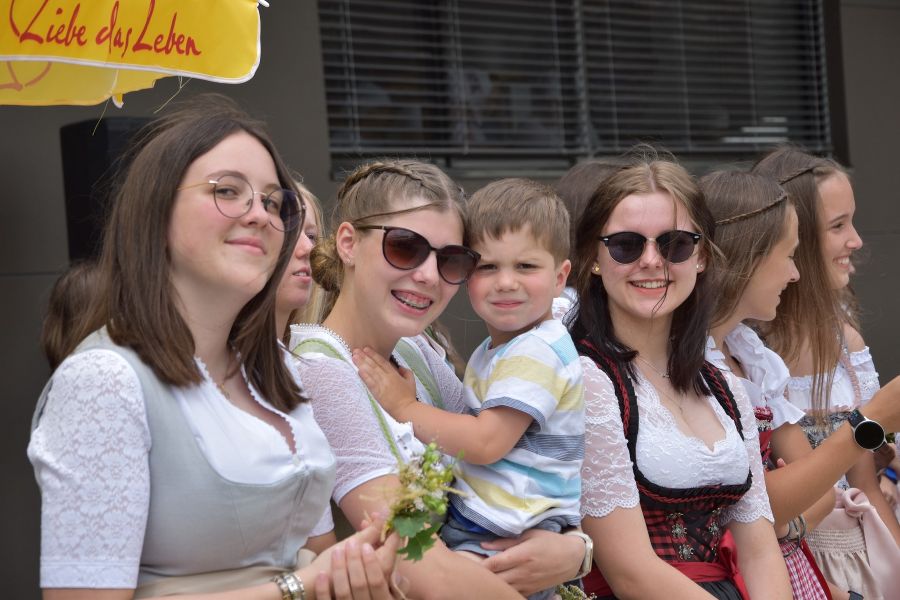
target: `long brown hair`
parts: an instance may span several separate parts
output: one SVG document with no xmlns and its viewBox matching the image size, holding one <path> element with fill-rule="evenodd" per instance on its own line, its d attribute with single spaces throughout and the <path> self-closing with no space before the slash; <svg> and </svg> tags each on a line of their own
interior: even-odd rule
<svg viewBox="0 0 900 600">
<path fill-rule="evenodd" d="M 715 281 L 714 287 L 718 299 L 711 325 L 715 327 L 729 319 L 736 309 L 758 265 L 772 250 L 785 235 L 790 204 L 787 193 L 774 181 L 761 175 L 732 170 L 723 170 L 710 173 L 700 179 L 699 185 L 705 196 L 707 204 L 716 220 L 715 242 L 724 259 L 713 273 Z"/>
<path fill-rule="evenodd" d="M 150 123 L 138 133 L 129 153 L 134 157 L 114 190 L 112 200 L 113 208 L 105 229 L 102 253 L 98 265 L 101 284 L 92 306 L 80 328 L 80 338 L 105 325 L 114 343 L 132 348 L 164 383 L 182 387 L 200 383 L 203 377 L 194 360 L 195 345 L 190 330 L 178 310 L 170 277 L 168 234 L 177 189 L 185 172 L 193 162 L 232 134 L 246 132 L 258 140 L 272 156 L 281 187 L 295 189 L 291 175 L 274 146 L 263 123 L 250 117 L 228 98 L 218 95 L 201 95 L 182 104 L 179 109 Z M 259 392 L 279 409 L 289 410 L 302 400 L 298 387 L 286 367 L 275 335 L 275 292 L 297 238 L 298 230 L 286 234 L 274 271 L 264 287 L 240 311 L 228 335 L 229 342 L 240 355 L 249 380 Z"/>
<path fill-rule="evenodd" d="M 847 315 L 844 299 L 845 291 L 832 289 L 826 265 L 822 257 L 820 234 L 821 226 L 819 184 L 826 179 L 846 171 L 833 160 L 814 156 L 793 147 L 786 146 L 777 149 L 765 156 L 753 167 L 752 171 L 778 181 L 794 202 L 798 216 L 799 246 L 795 253 L 795 260 L 801 279 L 782 293 L 776 318 L 770 323 L 760 325 L 766 343 L 789 364 L 798 360 L 803 352 L 809 352 L 813 367 L 812 406 L 818 412 L 829 408 L 834 369 L 840 357 L 842 325 L 855 317 Z"/>
<path fill-rule="evenodd" d="M 688 298 L 674 311 L 669 344 L 668 370 L 672 387 L 681 392 L 709 393 L 700 371 L 704 363 L 708 327 L 714 304 L 714 294 L 709 288 L 708 270 L 715 267 L 716 253 L 712 242 L 714 220 L 695 181 L 687 171 L 672 160 L 663 160 L 653 154 L 635 157 L 606 178 L 596 190 L 585 207 L 576 228 L 576 243 L 573 254 L 574 285 L 578 293 L 577 313 L 569 324 L 573 339 L 590 341 L 593 346 L 623 364 L 630 375 L 634 376 L 633 360 L 637 352 L 619 341 L 610 318 L 607 295 L 600 278 L 592 274 L 591 270 L 597 256 L 598 240 L 615 207 L 627 196 L 661 191 L 667 193 L 687 211 L 689 217 L 703 236 L 698 251 L 702 252 L 708 268 L 697 275 L 697 283 Z"/>
</svg>

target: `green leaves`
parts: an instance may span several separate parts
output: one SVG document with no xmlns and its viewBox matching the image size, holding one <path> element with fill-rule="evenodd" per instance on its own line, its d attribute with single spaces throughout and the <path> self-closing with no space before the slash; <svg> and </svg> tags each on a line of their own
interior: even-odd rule
<svg viewBox="0 0 900 600">
<path fill-rule="evenodd" d="M 447 508 L 447 493 L 460 493 L 449 486 L 453 479 L 452 465 L 448 467 L 441 462 L 442 456 L 434 442 L 427 445 L 422 455 L 408 463 L 400 463 L 398 476 L 402 484 L 391 507 L 391 515 L 385 524 L 385 533 L 392 529 L 407 541 L 404 545 L 397 553 L 412 561 L 420 560 L 425 552 L 434 544 L 435 536 L 442 525 Z"/>
</svg>

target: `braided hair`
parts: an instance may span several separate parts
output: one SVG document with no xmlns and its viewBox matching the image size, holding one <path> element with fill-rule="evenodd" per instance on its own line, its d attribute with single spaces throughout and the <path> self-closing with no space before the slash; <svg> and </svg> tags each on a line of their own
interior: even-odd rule
<svg viewBox="0 0 900 600">
<path fill-rule="evenodd" d="M 373 219 L 426 209 L 455 210 L 463 223 L 465 219 L 465 195 L 462 189 L 436 166 L 410 159 L 376 161 L 362 165 L 350 173 L 338 189 L 336 202 L 332 216 L 333 229 L 330 235 L 322 239 L 312 251 L 310 261 L 314 280 L 328 292 L 339 292 L 344 273 L 342 262 L 337 253 L 334 234 L 340 224 L 346 222 L 357 225 L 369 222 Z"/>
</svg>

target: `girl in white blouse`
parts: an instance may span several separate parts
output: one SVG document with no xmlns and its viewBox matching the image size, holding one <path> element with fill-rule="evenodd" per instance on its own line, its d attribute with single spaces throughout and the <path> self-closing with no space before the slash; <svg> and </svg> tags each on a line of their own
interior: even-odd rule
<svg viewBox="0 0 900 600">
<path fill-rule="evenodd" d="M 139 135 L 132 161 L 113 199 L 93 301 L 71 339 L 80 344 L 57 368 L 40 399 L 28 450 L 42 494 L 41 584 L 46 599 L 124 599 L 184 593 L 193 598 L 281 600 L 303 598 L 354 597 L 353 588 L 379 599 L 391 596 L 386 582 L 393 566 L 397 540 L 379 546 L 377 524 L 305 567 L 294 568 L 301 546 L 324 551 L 331 525 L 326 505 L 333 484 L 334 458 L 301 393 L 298 376 L 273 336 L 275 292 L 304 214 L 287 170 L 262 126 L 223 97 L 201 97 L 182 109 L 151 123 Z"/>
<path fill-rule="evenodd" d="M 742 598 L 790 599 L 790 585 L 772 525 L 752 407 L 742 386 L 732 374 L 720 372 L 703 360 L 713 291 L 708 288 L 706 271 L 715 256 L 710 239 L 713 220 L 694 181 L 684 169 L 671 161 L 640 157 L 607 177 L 595 192 L 579 219 L 573 260 L 578 301 L 569 322 L 582 356 L 587 420 L 582 501 L 583 528 L 594 540 L 597 570 L 585 580 L 585 589 L 603 598 Z M 737 546 L 737 568 L 728 558 L 731 535 Z"/>
<path fill-rule="evenodd" d="M 853 225 L 855 202 L 849 179 L 843 168 L 832 160 L 815 157 L 786 146 L 768 154 L 754 166 L 753 171 L 778 181 L 793 200 L 798 213 L 799 243 L 795 257 L 802 278 L 782 294 L 777 316 L 761 329 L 767 345 L 784 359 L 791 373 L 787 389 L 789 401 L 808 414 L 801 423 L 814 447 L 846 427 L 840 427 L 853 410 L 865 406 L 879 388 L 878 378 L 868 350 L 859 332 L 858 319 L 847 299 L 852 255 L 863 244 Z M 861 583 L 857 576 L 859 569 L 841 566 L 864 562 L 866 551 L 862 532 L 857 528 L 839 533 L 835 530 L 812 532 L 808 542 L 828 579 L 846 590 Z M 879 489 L 872 452 L 865 452 L 847 472 L 842 487 L 850 486 L 863 491 L 896 541 L 900 544 L 900 525 Z M 838 553 L 847 560 L 837 560 Z"/>
<path fill-rule="evenodd" d="M 775 182 L 763 176 L 736 171 L 718 171 L 702 178 L 700 184 L 716 221 L 716 243 L 726 259 L 715 274 L 718 300 L 706 357 L 723 370 L 730 370 L 741 378 L 756 412 L 763 456 L 771 468 L 781 458 L 787 466 L 766 472 L 767 488 L 783 553 L 788 563 L 795 599 L 828 598 L 801 532 L 812 529 L 834 508 L 833 484 L 866 453 L 854 442 L 850 425 L 843 425 L 813 452 L 799 423 L 806 414 L 785 398 L 790 375 L 788 368 L 777 354 L 765 346 L 754 330 L 743 323 L 748 320 L 767 322 L 775 318 L 781 295 L 800 275 L 794 263 L 794 255 L 799 244 L 797 212 L 784 190 Z M 885 388 L 865 407 L 865 414 L 891 430 L 900 425 L 900 402 Z M 848 598 L 848 590 L 836 587 L 831 593 L 833 598 Z"/>
</svg>

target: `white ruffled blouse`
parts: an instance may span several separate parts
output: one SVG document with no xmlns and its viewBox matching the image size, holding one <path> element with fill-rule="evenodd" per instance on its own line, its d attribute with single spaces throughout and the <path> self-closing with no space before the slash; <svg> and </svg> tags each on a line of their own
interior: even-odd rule
<svg viewBox="0 0 900 600">
<path fill-rule="evenodd" d="M 753 407 L 768 407 L 773 413 L 772 428 L 775 429 L 787 423 L 795 424 L 806 415 L 803 411 L 789 402 L 786 396 L 786 389 L 791 375 L 784 362 L 778 354 L 766 347 L 754 330 L 744 324 L 740 324 L 725 337 L 725 342 L 730 353 L 741 365 L 748 378 L 738 378 L 744 386 Z M 707 342 L 706 358 L 721 370 L 730 371 L 722 351 L 716 347 L 714 339 L 710 336 Z"/>
<path fill-rule="evenodd" d="M 859 351 L 849 352 L 849 361 L 859 382 L 860 396 L 857 400 L 852 380 L 843 363 L 839 361 L 835 368 L 831 389 L 830 406 L 830 412 L 841 412 L 850 411 L 866 404 L 880 388 L 879 378 L 869 348 L 865 347 Z M 787 389 L 789 399 L 792 404 L 805 411 L 812 410 L 812 397 L 811 392 L 813 376 L 790 377 Z"/>
</svg>

